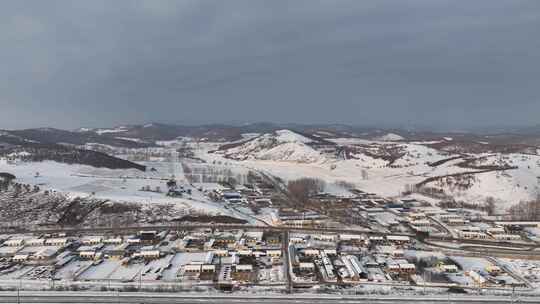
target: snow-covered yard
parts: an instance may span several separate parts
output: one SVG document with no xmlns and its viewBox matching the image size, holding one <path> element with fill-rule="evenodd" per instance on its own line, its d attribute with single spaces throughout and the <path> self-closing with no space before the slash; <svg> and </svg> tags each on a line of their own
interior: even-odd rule
<svg viewBox="0 0 540 304">
<path fill-rule="evenodd" d="M 90 267 L 81 274 L 78 278 L 80 280 L 104 280 L 108 279 L 111 275 L 121 264 L 120 260 L 106 259 L 99 264 Z"/>
<path fill-rule="evenodd" d="M 181 253 L 177 253 L 174 257 L 170 262 L 172 265 L 170 268 L 163 271 L 163 281 L 177 281 L 178 279 L 177 275 L 179 272 L 182 266 L 186 265 L 192 262 L 203 262 L 208 254 L 204 252 L 183 252 Z"/>
<path fill-rule="evenodd" d="M 534 287 L 539 288 L 540 286 L 540 261 L 532 260 L 507 259 L 500 258 L 498 261 L 522 277 L 534 286 Z"/>
</svg>

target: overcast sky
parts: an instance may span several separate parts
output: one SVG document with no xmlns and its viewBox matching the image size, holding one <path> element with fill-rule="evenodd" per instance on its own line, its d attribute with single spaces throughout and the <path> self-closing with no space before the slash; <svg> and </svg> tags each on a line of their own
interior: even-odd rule
<svg viewBox="0 0 540 304">
<path fill-rule="evenodd" d="M 346 123 L 362 125 L 400 125 L 417 124 L 457 128 L 490 125 L 524 125 L 540 123 L 540 1 L 500 0 L 401 0 L 301 1 L 297 0 L 135 1 L 109 0 L 99 1 L 5 0 L 0 7 L 0 129 L 45 126 L 69 128 L 151 122 L 197 123 L 267 121 L 305 123 Z"/>
</svg>

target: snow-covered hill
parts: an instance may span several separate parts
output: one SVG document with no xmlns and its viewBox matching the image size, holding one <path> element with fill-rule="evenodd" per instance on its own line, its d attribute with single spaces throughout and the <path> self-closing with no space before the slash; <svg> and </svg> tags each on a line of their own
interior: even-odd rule
<svg viewBox="0 0 540 304">
<path fill-rule="evenodd" d="M 489 166 L 493 165 L 504 166 L 513 166 L 514 169 L 502 171 L 493 171 L 482 173 L 478 173 L 467 177 L 466 182 L 466 187 L 459 187 L 464 184 L 459 182 L 454 178 L 448 178 L 429 183 L 428 185 L 442 190 L 451 195 L 458 200 L 473 202 L 482 202 L 487 197 L 493 197 L 498 201 L 500 205 L 505 204 L 507 206 L 521 201 L 534 199 L 540 192 L 540 156 L 513 153 L 511 154 L 502 154 L 498 153 L 483 156 L 479 162 L 474 164 L 478 166 Z"/>
<path fill-rule="evenodd" d="M 273 133 L 267 133 L 242 143 L 242 144 L 226 149 L 220 152 L 227 158 L 237 160 L 267 160 L 306 163 L 312 163 L 321 162 L 325 160 L 324 156 L 309 145 L 314 142 L 314 140 L 289 130 L 279 130 Z"/>
<path fill-rule="evenodd" d="M 13 131 L 0 131 L 0 147 L 4 152 L 0 157 L 0 163 L 7 164 L 12 152 L 28 151 L 39 160 L 50 158 L 37 156 L 40 150 L 54 145 L 58 151 L 80 148 L 97 150 L 122 157 L 126 155 L 146 157 L 150 149 L 164 149 L 185 149 L 186 154 L 192 153 L 197 160 L 203 159 L 210 163 L 224 163 L 228 165 L 265 171 L 281 178 L 285 181 L 303 177 L 321 178 L 330 184 L 336 181 L 348 181 L 360 189 L 386 196 L 397 196 L 412 185 L 422 185 L 430 191 L 434 189 L 450 198 L 473 203 L 482 203 L 488 197 L 494 197 L 502 210 L 519 201 L 533 199 L 540 191 L 540 149 L 536 140 L 528 140 L 523 136 L 502 134 L 485 136 L 462 133 L 417 133 L 400 130 L 376 130 L 363 132 L 345 127 L 322 127 L 267 125 L 225 126 L 215 125 L 192 127 L 155 124 L 104 129 L 82 129 L 75 132 L 47 128 Z M 83 162 L 91 165 L 102 166 L 102 162 Z M 46 170 L 35 167 L 28 172 Z M 157 157 L 166 159 L 161 151 Z M 78 157 L 73 162 L 80 163 L 82 158 Z M 50 155 L 64 155 L 55 152 Z"/>
<path fill-rule="evenodd" d="M 293 142 L 310 143 L 314 141 L 304 136 L 299 134 L 292 131 L 283 129 L 284 130 L 279 130 L 275 131 L 277 140 L 284 142 Z"/>
<path fill-rule="evenodd" d="M 381 141 L 397 141 L 404 140 L 405 138 L 397 134 L 393 133 L 387 133 L 387 134 L 377 137 L 376 140 Z"/>
<path fill-rule="evenodd" d="M 240 161 L 239 164 L 258 169 L 279 177 L 285 181 L 306 177 L 320 178 L 329 184 L 338 181 L 346 181 L 354 184 L 360 189 L 386 196 L 398 196 L 413 185 L 421 185 L 428 188 L 428 194 L 430 188 L 439 189 L 439 199 L 452 198 L 470 203 L 484 203 L 488 197 L 494 197 L 500 212 L 522 200 L 534 199 L 540 191 L 540 155 L 517 153 L 454 153 L 434 148 L 433 142 L 392 142 L 379 140 L 353 139 L 334 139 L 338 150 L 346 152 L 336 155 L 322 154 L 312 147 L 314 140 L 289 131 L 262 135 L 254 139 L 207 157 L 219 156 Z"/>
<path fill-rule="evenodd" d="M 230 210 L 223 208 L 223 205 L 209 201 L 203 193 L 194 189 L 191 195 L 186 197 L 169 197 L 162 193 L 139 190 L 143 187 L 148 187 L 152 189 L 160 188 L 164 191 L 166 187 L 166 181 L 170 176 L 170 169 L 174 170 L 177 181 L 188 187 L 181 168 L 168 162 L 144 162 L 144 165 L 158 169 L 154 171 L 142 171 L 134 169 L 116 169 L 98 168 L 77 164 L 68 164 L 51 161 L 43 161 L 41 162 L 21 162 L 16 164 L 4 162 L 0 162 L 0 172 L 8 172 L 16 176 L 15 182 L 19 183 L 39 186 L 43 190 L 54 190 L 72 198 L 77 197 L 107 199 L 116 202 L 140 203 L 145 205 L 164 204 L 174 204 L 175 207 L 188 209 L 196 213 L 215 215 L 225 215 L 242 218 L 242 216 Z"/>
</svg>

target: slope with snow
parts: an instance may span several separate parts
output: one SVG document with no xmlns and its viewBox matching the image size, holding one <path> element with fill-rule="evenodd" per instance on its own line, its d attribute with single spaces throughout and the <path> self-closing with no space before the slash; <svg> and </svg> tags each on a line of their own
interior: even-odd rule
<svg viewBox="0 0 540 304">
<path fill-rule="evenodd" d="M 351 159 L 341 159 L 325 156 L 324 161 L 302 161 L 292 164 L 283 160 L 294 159 L 309 159 L 311 150 L 313 154 L 313 160 L 319 160 L 319 153 L 308 146 L 307 148 L 299 142 L 285 143 L 279 141 L 276 136 L 264 135 L 253 141 L 227 151 L 223 154 L 201 154 L 202 158 L 228 157 L 237 161 L 241 165 L 277 176 L 286 181 L 304 177 L 313 177 L 322 179 L 328 183 L 339 181 L 346 181 L 355 184 L 359 189 L 387 196 L 399 196 L 408 185 L 415 185 L 431 177 L 442 177 L 455 174 L 471 175 L 467 188 L 457 187 L 451 183 L 429 182 L 427 186 L 441 189 L 447 194 L 458 200 L 474 203 L 482 203 L 489 197 L 494 197 L 501 212 L 518 201 L 534 199 L 540 191 L 540 156 L 536 155 L 514 153 L 510 154 L 495 153 L 489 154 L 454 154 L 428 147 L 424 142 L 405 143 L 374 141 L 359 139 L 333 139 L 339 146 L 362 147 Z M 479 158 L 473 166 L 505 165 L 518 167 L 511 170 L 476 173 L 479 169 L 459 165 L 469 158 Z M 399 156 L 393 163 L 370 153 L 381 148 L 399 149 Z M 369 150 L 370 154 L 362 153 Z"/>
<path fill-rule="evenodd" d="M 321 162 L 325 160 L 324 156 L 307 144 L 314 142 L 313 140 L 289 130 L 278 130 L 273 134 L 269 133 L 261 135 L 240 145 L 220 152 L 227 158 L 235 160 L 267 160 L 291 162 L 306 163 L 312 163 Z"/>
<path fill-rule="evenodd" d="M 272 133 L 266 133 L 234 142 L 225 148 L 219 142 L 202 142 L 188 138 L 171 142 L 169 147 L 155 149 L 172 149 L 188 145 L 193 148 L 196 157 L 208 161 L 205 165 L 212 166 L 217 163 L 226 166 L 266 172 L 281 178 L 285 181 L 305 177 L 321 178 L 329 184 L 339 181 L 351 182 L 360 189 L 386 196 L 399 196 L 408 185 L 414 185 L 436 176 L 436 181 L 428 182 L 427 186 L 441 189 L 456 199 L 474 203 L 482 203 L 488 197 L 494 197 L 501 211 L 517 202 L 534 198 L 540 191 L 540 155 L 515 153 L 507 154 L 497 153 L 455 154 L 435 149 L 429 142 L 392 142 L 350 138 L 331 139 L 336 143 L 335 149 L 349 148 L 350 154 L 346 157 L 335 157 L 330 153 L 322 154 L 321 144 L 316 137 L 310 138 L 289 130 L 279 130 Z M 94 192 L 99 196 L 120 200 L 149 201 L 167 200 L 162 195 L 137 191 L 141 187 L 145 185 L 164 187 L 160 178 L 168 178 L 171 173 L 167 168 L 161 168 L 162 164 L 146 164 L 150 167 L 158 167 L 159 174 L 132 170 L 119 170 L 97 169 L 90 167 L 55 164 L 50 167 L 50 162 L 32 164 L 12 165 L 0 161 L 0 171 L 13 172 L 25 183 L 43 183 L 45 188 L 52 188 L 77 194 L 88 194 Z M 478 167 L 515 165 L 516 169 L 478 173 Z M 458 187 L 451 177 L 444 177 L 452 174 L 466 174 L 467 187 Z M 192 201 L 193 205 L 216 210 L 214 205 Z M 468 167 L 461 164 L 472 157 L 476 160 Z M 181 177 L 183 172 L 173 172 L 177 177 Z M 39 178 L 35 178 L 36 171 L 41 173 Z M 130 177 L 124 183 L 123 176 Z"/>
<path fill-rule="evenodd" d="M 393 133 L 387 133 L 387 134 L 380 136 L 376 138 L 375 139 L 375 140 L 382 141 L 400 141 L 405 139 L 405 138 L 397 134 Z"/>
<path fill-rule="evenodd" d="M 111 133 L 118 133 L 127 132 L 128 130 L 126 127 L 122 126 L 119 127 L 111 129 L 99 129 L 94 132 L 100 135 Z"/>
<path fill-rule="evenodd" d="M 239 147 L 227 150 L 224 154 L 215 154 L 199 153 L 200 157 L 214 160 L 218 157 L 223 156 L 237 160 L 239 164 L 252 168 L 270 173 L 281 178 L 285 181 L 305 177 L 315 177 L 323 179 L 328 183 L 332 183 L 336 181 L 347 181 L 356 184 L 358 188 L 388 196 L 397 196 L 405 189 L 405 185 L 418 183 L 432 174 L 446 174 L 455 172 L 464 169 L 447 167 L 432 168 L 426 163 L 447 157 L 447 154 L 442 154 L 435 150 L 422 145 L 408 144 L 400 144 L 405 154 L 391 166 L 387 160 L 360 153 L 354 155 L 354 159 L 341 160 L 324 157 L 324 161 L 308 161 L 293 163 L 283 161 L 285 157 L 276 152 L 276 148 L 268 147 L 268 143 L 262 140 L 269 140 L 268 137 L 260 137 L 257 142 L 249 142 Z M 291 150 L 298 149 L 298 142 L 290 146 L 283 143 L 276 146 L 281 150 L 288 146 Z M 353 140 L 354 143 L 369 144 L 377 145 L 386 143 Z M 301 145 L 301 150 L 291 152 L 304 156 L 308 155 Z M 321 158 L 320 153 L 308 147 L 315 152 L 316 159 Z M 338 140 L 342 144 L 348 142 L 347 140 Z M 226 153 L 236 153 L 234 158 Z M 362 176 L 362 171 L 366 171 L 367 175 Z M 265 152 L 274 157 L 266 157 Z"/>
<path fill-rule="evenodd" d="M 0 162 L 0 172 L 8 172 L 16 176 L 16 182 L 26 184 L 37 185 L 43 190 L 53 190 L 61 192 L 73 197 L 79 196 L 84 197 L 91 196 L 119 202 L 133 202 L 147 204 L 173 204 L 183 208 L 189 208 L 197 212 L 214 215 L 227 215 L 239 218 L 243 218 L 242 214 L 223 208 L 223 205 L 209 201 L 204 194 L 194 189 L 190 197 L 180 198 L 168 197 L 164 194 L 139 190 L 144 186 L 150 186 L 151 190 L 159 186 L 163 192 L 166 188 L 166 182 L 172 172 L 180 183 L 187 186 L 187 182 L 184 178 L 181 166 L 177 163 L 159 162 L 144 162 L 147 166 L 157 168 L 156 172 L 144 172 L 133 169 L 107 169 L 75 164 L 71 165 L 49 161 L 41 162 L 25 162 L 14 164 Z M 254 219 L 246 218 L 249 222 Z"/>
<path fill-rule="evenodd" d="M 282 130 L 278 130 L 274 132 L 278 135 L 276 137 L 279 141 L 286 142 L 294 142 L 309 143 L 314 141 L 304 136 L 289 130 L 284 129 Z"/>
<path fill-rule="evenodd" d="M 428 184 L 437 188 L 443 188 L 443 190 L 457 199 L 472 202 L 482 202 L 488 197 L 492 197 L 496 199 L 496 203 L 502 208 L 521 201 L 534 199 L 540 192 L 540 156 L 536 155 L 529 155 L 514 153 L 505 155 L 497 153 L 498 154 L 485 155 L 477 165 L 511 165 L 516 167 L 516 169 L 501 171 L 495 171 L 476 174 L 473 176 L 470 188 L 465 189 L 461 189 L 447 185 L 442 185 L 438 182 Z"/>
</svg>

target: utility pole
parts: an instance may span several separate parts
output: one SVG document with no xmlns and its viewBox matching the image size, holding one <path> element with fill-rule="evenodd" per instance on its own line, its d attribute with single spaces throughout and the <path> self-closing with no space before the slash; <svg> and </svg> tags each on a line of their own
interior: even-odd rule
<svg viewBox="0 0 540 304">
<path fill-rule="evenodd" d="M 141 291 L 142 285 L 142 276 L 143 268 L 145 267 L 141 268 L 141 269 L 139 273 L 139 292 Z"/>
<path fill-rule="evenodd" d="M 423 276 L 423 292 L 425 296 L 426 293 L 426 272 L 424 269 Z"/>
<path fill-rule="evenodd" d="M 510 303 L 519 303 L 521 302 L 518 295 L 516 294 L 515 293 L 515 289 L 516 285 L 514 284 L 512 284 L 512 294 Z"/>
<path fill-rule="evenodd" d="M 17 304 L 18 304 L 22 303 L 20 301 L 20 290 L 22 286 L 22 282 L 20 278 L 19 281 L 19 282 L 17 290 Z"/>
</svg>

